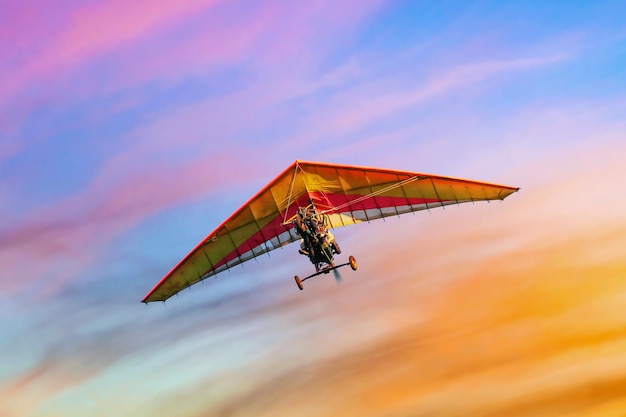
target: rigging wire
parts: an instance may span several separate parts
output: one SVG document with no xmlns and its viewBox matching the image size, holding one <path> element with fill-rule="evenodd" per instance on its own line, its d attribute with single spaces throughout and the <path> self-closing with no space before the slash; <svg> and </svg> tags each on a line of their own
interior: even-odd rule
<svg viewBox="0 0 626 417">
<path fill-rule="evenodd" d="M 295 163 L 294 173 L 290 186 L 288 197 L 287 205 L 285 210 L 285 214 L 283 220 L 283 224 L 287 224 L 287 217 L 289 208 L 291 204 L 291 199 L 295 182 L 296 177 L 299 169 L 301 169 L 297 160 Z"/>
<path fill-rule="evenodd" d="M 402 181 L 395 183 L 383 188 L 337 206 L 333 206 L 330 200 L 322 190 L 317 191 L 324 197 L 331 207 L 328 209 L 321 211 L 320 214 L 325 214 L 334 212 L 338 212 L 343 209 L 352 205 L 403 186 L 410 183 L 425 178 L 420 176 L 412 176 Z M 287 206 L 283 220 L 283 224 L 287 224 L 288 222 L 287 218 L 288 212 L 293 196 L 293 191 L 297 174 L 300 170 L 304 176 L 308 176 L 308 173 L 296 162 L 294 173 L 290 186 Z"/>
<path fill-rule="evenodd" d="M 374 191 L 368 194 L 347 202 L 338 206 L 333 207 L 330 209 L 322 211 L 322 214 L 329 212 L 338 211 L 342 209 L 352 205 L 363 201 L 373 197 L 403 186 L 407 184 L 420 179 L 420 176 L 414 176 L 400 182 L 399 183 L 395 183 L 376 191 Z"/>
</svg>

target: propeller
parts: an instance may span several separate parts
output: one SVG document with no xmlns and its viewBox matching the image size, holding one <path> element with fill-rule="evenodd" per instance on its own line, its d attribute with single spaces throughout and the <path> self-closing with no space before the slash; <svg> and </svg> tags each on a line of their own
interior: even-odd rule
<svg viewBox="0 0 626 417">
<path fill-rule="evenodd" d="M 340 274 L 338 269 L 334 269 L 333 272 L 336 281 L 339 285 L 343 280 L 341 274 Z"/>
</svg>

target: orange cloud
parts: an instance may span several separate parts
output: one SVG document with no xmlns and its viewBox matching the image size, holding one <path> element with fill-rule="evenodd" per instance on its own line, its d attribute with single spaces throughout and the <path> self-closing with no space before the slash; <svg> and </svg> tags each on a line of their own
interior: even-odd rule
<svg viewBox="0 0 626 417">
<path fill-rule="evenodd" d="M 453 268 L 455 278 L 445 283 L 429 301 L 423 293 L 425 281 L 440 279 L 435 273 L 420 278 L 413 270 L 398 278 L 377 284 L 378 292 L 370 292 L 368 301 L 357 307 L 346 299 L 335 314 L 351 315 L 373 326 L 377 315 L 384 316 L 389 330 L 388 336 L 338 354 L 326 360 L 319 360 L 263 382 L 243 396 L 234 399 L 216 410 L 231 416 L 251 415 L 263 410 L 261 415 L 292 416 L 315 414 L 320 416 L 441 415 L 459 416 L 594 415 L 618 416 L 624 403 L 622 395 L 626 386 L 625 319 L 622 311 L 626 296 L 626 257 L 615 257 L 610 262 L 581 264 L 587 241 L 606 246 L 621 245 L 625 227 L 614 234 L 587 236 L 558 242 L 540 249 L 529 247 L 482 258 L 475 267 L 465 271 Z M 415 254 L 411 247 L 396 252 L 395 262 L 410 264 Z M 361 272 L 360 280 L 387 279 L 381 270 Z M 308 345 L 302 349 L 315 352 L 316 346 Z M 454 250 L 465 242 L 457 242 L 451 245 Z M 330 337 L 324 343 L 338 343 Z M 429 258 L 416 261 L 428 264 Z M 330 306 L 337 301 L 325 299 Z"/>
<path fill-rule="evenodd" d="M 467 205 L 354 228 L 341 243 L 345 250 L 366 253 L 356 274 L 349 274 L 346 285 L 329 287 L 318 280 L 306 287 L 308 298 L 293 308 L 284 303 L 279 307 L 285 316 L 298 315 L 303 327 L 319 319 L 328 324 L 326 337 L 300 339 L 303 359 L 310 355 L 318 358 L 290 367 L 273 366 L 283 371 L 269 374 L 243 392 L 203 410 L 233 417 L 251 415 L 294 416 L 376 416 L 387 415 L 410 416 L 524 416 L 529 415 L 620 416 L 623 412 L 626 383 L 626 319 L 622 312 L 626 297 L 626 221 L 622 217 L 626 203 L 618 194 L 610 194 L 611 208 L 599 219 L 592 210 L 582 211 L 571 196 L 576 190 L 586 203 L 599 198 L 615 183 L 602 181 L 618 167 L 620 157 L 611 145 L 586 154 L 594 171 L 565 167 L 552 182 L 541 170 L 535 177 L 526 176 L 528 186 L 502 203 Z M 573 155 L 569 152 L 551 159 L 554 166 Z M 353 344 L 343 345 L 342 333 L 348 332 Z M 370 337 L 355 342 L 370 330 Z"/>
</svg>

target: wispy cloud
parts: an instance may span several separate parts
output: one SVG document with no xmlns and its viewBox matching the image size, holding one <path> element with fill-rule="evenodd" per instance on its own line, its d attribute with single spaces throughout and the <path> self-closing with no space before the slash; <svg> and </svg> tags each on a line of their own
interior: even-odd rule
<svg viewBox="0 0 626 417">
<path fill-rule="evenodd" d="M 81 9 L 66 12 L 56 25 L 45 21 L 48 31 L 34 36 L 29 45 L 33 55 L 14 57 L 4 69 L 6 75 L 0 83 L 0 90 L 9 104 L 3 113 L 8 115 L 0 126 L 6 134 L 17 135 L 24 122 L 35 113 L 51 108 L 60 109 L 78 107 L 88 99 L 108 97 L 118 94 L 140 94 L 143 100 L 152 100 L 151 93 L 166 90 L 188 80 L 205 85 L 207 79 L 226 76 L 231 71 L 248 71 L 250 79 L 262 76 L 263 68 L 279 68 L 285 60 L 301 55 L 302 45 L 309 43 L 312 49 L 319 49 L 321 43 L 314 34 L 319 33 L 320 25 L 326 25 L 328 30 L 352 26 L 380 5 L 380 1 L 362 2 L 355 8 L 334 7 L 334 14 L 328 14 L 329 3 L 317 2 L 290 9 L 273 2 L 246 8 L 245 13 L 234 4 L 205 0 L 190 0 L 156 5 L 142 1 L 131 6 L 119 1 L 84 5 Z M 46 48 L 40 47 L 42 38 L 46 39 Z"/>
<path fill-rule="evenodd" d="M 96 248 L 101 248 L 112 239 L 127 231 L 158 212 L 188 202 L 195 201 L 225 188 L 224 173 L 220 166 L 208 165 L 202 158 L 187 164 L 172 167 L 167 170 L 146 170 L 142 172 L 125 167 L 124 174 L 91 183 L 84 191 L 46 207 L 35 210 L 11 225 L 6 225 L 0 233 L 0 257 L 2 261 L 2 273 L 0 279 L 6 291 L 13 291 L 38 282 L 37 292 L 57 291 L 56 286 L 65 283 L 90 266 L 95 259 Z M 239 166 L 228 173 L 230 187 L 238 179 L 245 181 L 254 175 L 254 167 Z M 232 158 L 224 153 L 223 161 Z"/>
<path fill-rule="evenodd" d="M 59 23 L 44 20 L 43 16 L 37 15 L 38 19 L 46 23 L 47 33 L 36 33 L 30 43 L 41 46 L 40 50 L 32 50 L 38 55 L 23 56 L 13 61 L 15 70 L 18 64 L 21 71 L 12 71 L 13 78 L 5 79 L 1 90 L 6 96 L 11 97 L 10 93 L 22 89 L 29 82 L 45 75 L 53 74 L 63 69 L 84 65 L 86 61 L 112 51 L 122 45 L 139 41 L 148 37 L 156 30 L 161 30 L 169 24 L 216 4 L 214 0 L 187 0 L 179 2 L 168 2 L 156 4 L 145 1 L 136 2 L 131 5 L 118 1 L 88 4 L 77 10 L 66 10 L 65 16 L 58 20 L 62 26 L 58 27 Z M 11 28 L 17 33 L 6 33 L 6 37 L 14 37 L 23 30 L 18 24 Z M 29 20 L 31 15 L 24 13 L 24 20 Z M 41 45 L 47 44 L 45 48 Z"/>
<path fill-rule="evenodd" d="M 160 3 L 86 2 L 51 6 L 38 0 L 27 5 L 9 0 L 0 16 L 1 170 L 0 282 L 2 289 L 0 350 L 10 352 L 0 367 L 0 414 L 5 415 L 246 415 L 398 415 L 523 415 L 565 410 L 590 415 L 617 415 L 624 407 L 624 324 L 626 205 L 618 184 L 623 175 L 623 99 L 616 93 L 605 97 L 596 87 L 620 85 L 607 75 L 617 60 L 567 35 L 582 33 L 575 17 L 556 7 L 548 19 L 515 4 L 495 10 L 481 3 L 456 14 L 453 9 L 379 1 L 313 2 L 289 6 L 277 1 L 251 3 L 194 0 Z M 165 305 L 142 306 L 138 300 L 187 247 L 162 230 L 203 235 L 295 158 L 330 160 L 462 176 L 523 187 L 502 203 L 465 205 L 336 230 L 345 253 L 358 257 L 359 271 L 342 271 L 344 282 L 336 286 L 330 274 L 308 281 L 304 292 L 296 289 L 292 276 L 312 267 L 290 247 L 189 289 Z M 210 217 L 188 215 L 209 196 Z M 519 94 L 520 83 L 541 81 L 536 94 Z M 578 53 L 583 45 L 606 62 Z M 590 81 L 586 70 L 596 66 L 601 75 Z M 42 139 L 55 138 L 57 146 L 40 147 Z M 577 82 L 566 86 L 561 75 Z M 579 80 L 588 90 L 576 90 Z"/>
<path fill-rule="evenodd" d="M 301 148 L 320 141 L 324 138 L 338 139 L 339 148 L 343 143 L 350 153 L 354 151 L 354 143 L 365 144 L 365 148 L 389 142 L 389 135 L 377 135 L 373 127 L 395 120 L 404 120 L 404 114 L 410 110 L 417 111 L 421 107 L 452 94 L 456 94 L 496 78 L 509 76 L 515 73 L 546 67 L 567 59 L 566 55 L 556 54 L 538 57 L 480 61 L 469 63 L 452 64 L 448 67 L 423 69 L 412 71 L 406 69 L 394 70 L 388 78 L 378 77 L 371 79 L 366 71 L 359 73 L 353 71 L 353 82 L 330 97 L 318 100 L 315 108 L 304 118 L 300 120 L 300 132 L 293 136 L 289 146 L 293 149 Z M 367 136 L 373 134 L 379 136 L 377 140 Z"/>
</svg>

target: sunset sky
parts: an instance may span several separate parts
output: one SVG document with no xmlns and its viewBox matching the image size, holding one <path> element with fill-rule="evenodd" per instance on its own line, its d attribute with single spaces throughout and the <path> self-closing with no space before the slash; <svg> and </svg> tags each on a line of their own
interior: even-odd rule
<svg viewBox="0 0 626 417">
<path fill-rule="evenodd" d="M 622 1 L 407 1 L 361 0 L 291 2 L 226 0 L 0 0 L 0 415 L 4 417 L 83 417 L 320 416 L 324 417 L 539 416 L 624 417 L 626 411 L 626 4 Z M 334 230 L 344 252 L 359 259 L 359 271 L 343 270 L 339 286 L 329 274 L 307 282 L 302 292 L 292 279 L 313 269 L 293 244 L 188 289 L 164 303 L 141 304 L 140 300 L 183 257 L 240 206 L 296 159 L 373 166 L 467 178 L 522 188 L 503 202 L 464 204 Z"/>
</svg>

